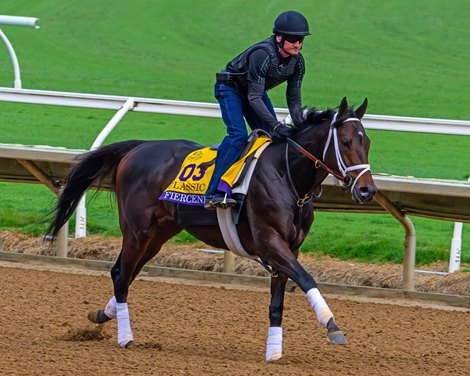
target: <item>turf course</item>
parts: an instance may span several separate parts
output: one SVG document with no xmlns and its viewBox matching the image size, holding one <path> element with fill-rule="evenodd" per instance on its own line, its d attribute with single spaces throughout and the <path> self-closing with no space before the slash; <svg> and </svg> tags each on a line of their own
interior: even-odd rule
<svg viewBox="0 0 470 376">
<path fill-rule="evenodd" d="M 40 17 L 41 29 L 35 30 L 4 26 L 3 30 L 13 44 L 20 60 L 23 88 L 215 102 L 212 91 L 215 72 L 221 69 L 234 55 L 255 42 L 269 36 L 274 18 L 288 7 L 302 12 L 309 18 L 313 35 L 306 40 L 303 51 L 308 66 L 303 89 L 303 103 L 323 109 L 336 106 L 345 94 L 352 103 L 360 104 L 366 95 L 370 103 L 368 113 L 375 114 L 469 120 L 470 77 L 468 71 L 470 30 L 467 25 L 470 14 L 468 1 L 418 0 L 413 2 L 398 0 L 382 3 L 371 0 L 355 1 L 290 1 L 239 1 L 135 0 L 131 3 L 120 0 L 82 1 L 78 4 L 56 0 L 2 0 L 0 14 Z M 463 180 L 469 177 L 470 138 L 466 137 L 390 132 L 368 131 L 372 140 L 371 163 L 374 172 Z M 44 144 L 72 148 L 89 148 L 96 136 L 113 114 L 107 111 L 15 104 L 0 102 L 0 143 Z M 403 234 L 401 226 L 390 216 L 318 213 L 314 227 L 303 249 L 349 259 L 401 262 Z M 223 138 L 224 130 L 221 120 L 131 113 L 127 115 L 105 143 L 128 139 L 152 139 L 187 138 L 209 145 Z M 39 222 L 54 200 L 51 193 L 42 186 L 0 183 L 0 229 L 15 229 L 40 235 L 45 226 Z M 447 222 L 413 218 L 418 236 L 418 263 L 447 259 L 453 225 Z M 89 232 L 119 235 L 114 209 L 110 209 L 109 201 L 104 195 L 89 206 Z M 13 74 L 6 49 L 0 47 L 0 86 L 12 86 Z M 285 107 L 283 87 L 272 90 L 270 95 L 276 107 Z M 462 260 L 470 261 L 468 231 L 464 229 Z M 192 241 L 189 237 L 182 235 L 176 241 Z"/>
</svg>

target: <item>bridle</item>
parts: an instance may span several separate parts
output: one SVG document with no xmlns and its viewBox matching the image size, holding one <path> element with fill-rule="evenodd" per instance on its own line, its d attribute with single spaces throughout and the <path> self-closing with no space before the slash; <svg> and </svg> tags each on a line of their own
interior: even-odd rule
<svg viewBox="0 0 470 376">
<path fill-rule="evenodd" d="M 329 149 L 332 139 L 339 172 L 333 170 L 320 160 L 306 150 L 296 142 L 288 137 L 287 142 L 303 155 L 315 162 L 315 168 L 321 168 L 332 175 L 337 179 L 343 182 L 343 187 L 349 187 L 351 192 L 352 193 L 356 184 L 360 177 L 370 170 L 370 164 L 361 164 L 350 166 L 346 166 L 340 153 L 337 131 L 337 114 L 336 112 L 330 124 L 329 131 L 322 157 L 324 161 L 326 154 Z M 343 124 L 349 121 L 356 121 L 361 122 L 361 120 L 357 118 L 352 117 L 340 122 Z M 354 179 L 348 172 L 359 170 L 363 169 Z"/>
</svg>

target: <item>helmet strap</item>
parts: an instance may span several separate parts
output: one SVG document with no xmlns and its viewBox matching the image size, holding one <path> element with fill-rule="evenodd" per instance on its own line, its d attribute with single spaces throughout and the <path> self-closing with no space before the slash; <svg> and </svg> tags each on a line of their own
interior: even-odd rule
<svg viewBox="0 0 470 376">
<path fill-rule="evenodd" d="M 281 34 L 277 34 L 276 36 L 275 34 L 276 40 L 276 42 L 279 48 L 283 48 L 285 41 L 284 36 Z M 277 37 L 278 35 L 281 39 L 280 42 L 277 42 Z"/>
</svg>

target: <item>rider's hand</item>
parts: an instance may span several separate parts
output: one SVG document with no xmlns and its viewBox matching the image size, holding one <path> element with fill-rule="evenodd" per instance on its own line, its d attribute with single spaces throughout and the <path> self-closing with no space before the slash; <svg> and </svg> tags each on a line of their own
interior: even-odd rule
<svg viewBox="0 0 470 376">
<path fill-rule="evenodd" d="M 288 137 L 291 137 L 293 133 L 293 128 L 292 128 L 281 122 L 280 122 L 272 129 L 271 134 L 272 138 L 274 142 L 278 142 Z"/>
</svg>

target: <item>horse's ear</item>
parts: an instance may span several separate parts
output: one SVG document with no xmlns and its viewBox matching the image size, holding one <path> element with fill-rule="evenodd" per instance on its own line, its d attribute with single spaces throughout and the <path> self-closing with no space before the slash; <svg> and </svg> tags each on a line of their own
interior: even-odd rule
<svg viewBox="0 0 470 376">
<path fill-rule="evenodd" d="M 357 118 L 362 119 L 366 111 L 368 103 L 368 101 L 367 97 L 366 97 L 361 105 L 355 112 Z"/>
<path fill-rule="evenodd" d="M 339 106 L 337 117 L 337 119 L 339 119 L 344 116 L 348 108 L 348 105 L 346 95 L 342 100 Z"/>
</svg>

